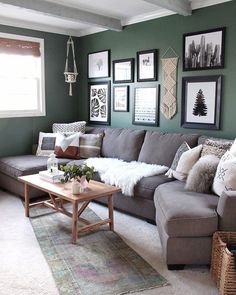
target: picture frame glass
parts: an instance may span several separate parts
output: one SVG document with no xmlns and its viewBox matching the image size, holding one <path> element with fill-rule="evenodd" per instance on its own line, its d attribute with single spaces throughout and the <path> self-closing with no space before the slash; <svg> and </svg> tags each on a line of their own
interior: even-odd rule
<svg viewBox="0 0 236 295">
<path fill-rule="evenodd" d="M 113 107 L 114 111 L 124 111 L 124 112 L 128 111 L 128 86 L 120 87 L 114 87 L 114 91 L 113 96 L 114 94 Z"/>
<path fill-rule="evenodd" d="M 138 55 L 139 61 L 139 66 L 138 75 L 139 79 L 153 79 L 154 77 L 154 53 L 152 52 L 148 53 L 146 53 L 140 54 Z"/>
<path fill-rule="evenodd" d="M 135 124 L 146 125 L 156 125 L 157 123 L 157 88 L 155 87 L 145 87 L 141 88 L 135 88 L 134 107 L 133 123 Z"/>
<path fill-rule="evenodd" d="M 116 62 L 114 65 L 114 77 L 115 81 L 128 81 L 132 79 L 131 68 L 131 61 L 126 61 L 124 62 Z"/>
<path fill-rule="evenodd" d="M 216 86 L 217 86 L 215 81 L 210 82 L 203 82 L 189 83 L 186 85 L 187 89 L 186 88 L 187 93 L 186 102 L 186 121 L 190 123 L 195 123 L 214 124 L 215 120 L 215 113 L 216 99 L 215 101 Z"/>
<path fill-rule="evenodd" d="M 88 78 L 100 78 L 109 77 L 109 51 L 107 50 L 108 51 L 104 51 L 92 53 L 88 54 Z"/>
<path fill-rule="evenodd" d="M 89 89 L 90 108 L 89 109 L 89 120 L 90 122 L 103 123 L 108 123 L 109 121 L 109 84 L 107 83 L 93 83 L 95 84 L 90 84 Z"/>
</svg>

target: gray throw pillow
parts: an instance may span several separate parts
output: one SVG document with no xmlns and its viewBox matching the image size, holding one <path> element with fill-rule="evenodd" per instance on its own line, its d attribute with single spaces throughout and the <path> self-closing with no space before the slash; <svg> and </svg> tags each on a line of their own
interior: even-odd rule
<svg viewBox="0 0 236 295">
<path fill-rule="evenodd" d="M 210 193 L 213 182 L 220 159 L 214 155 L 207 155 L 205 156 L 200 158 L 192 168 L 188 176 L 186 183 L 185 189 L 200 193 Z"/>
</svg>

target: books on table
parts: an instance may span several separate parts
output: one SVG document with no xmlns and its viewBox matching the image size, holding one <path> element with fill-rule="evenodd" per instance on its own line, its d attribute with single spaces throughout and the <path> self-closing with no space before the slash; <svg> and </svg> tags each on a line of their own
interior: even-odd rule
<svg viewBox="0 0 236 295">
<path fill-rule="evenodd" d="M 44 170 L 46 171 L 40 171 L 39 174 L 40 178 L 47 181 L 54 183 L 60 183 L 60 182 L 64 175 L 64 172 L 59 170 L 54 174 L 53 172 L 53 174 L 49 172 L 47 171 L 49 170 Z"/>
</svg>

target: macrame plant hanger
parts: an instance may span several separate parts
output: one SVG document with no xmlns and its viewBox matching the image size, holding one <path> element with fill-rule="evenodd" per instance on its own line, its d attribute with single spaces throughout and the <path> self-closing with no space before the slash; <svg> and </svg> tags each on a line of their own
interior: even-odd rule
<svg viewBox="0 0 236 295">
<path fill-rule="evenodd" d="M 76 83 L 77 75 L 78 75 L 76 63 L 75 59 L 74 44 L 74 43 L 71 36 L 70 36 L 67 42 L 67 52 L 65 68 L 64 72 L 65 78 L 65 82 L 70 84 L 69 89 L 69 95 L 72 96 L 72 83 Z M 69 60 L 70 46 L 72 51 L 73 65 L 73 71 L 69 71 Z"/>
</svg>

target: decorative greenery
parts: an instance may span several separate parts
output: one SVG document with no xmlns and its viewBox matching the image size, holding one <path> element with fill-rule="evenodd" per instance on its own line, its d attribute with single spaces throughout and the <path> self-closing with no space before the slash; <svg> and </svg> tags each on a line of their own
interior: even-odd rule
<svg viewBox="0 0 236 295">
<path fill-rule="evenodd" d="M 85 164 L 81 165 L 64 165 L 66 166 L 61 165 L 60 168 L 61 171 L 64 171 L 64 178 L 62 179 L 61 180 L 62 183 L 65 183 L 73 179 L 79 182 L 80 182 L 82 176 L 86 176 L 86 181 L 87 179 L 88 183 L 93 176 L 94 172 L 94 166 L 90 167 Z"/>
</svg>

